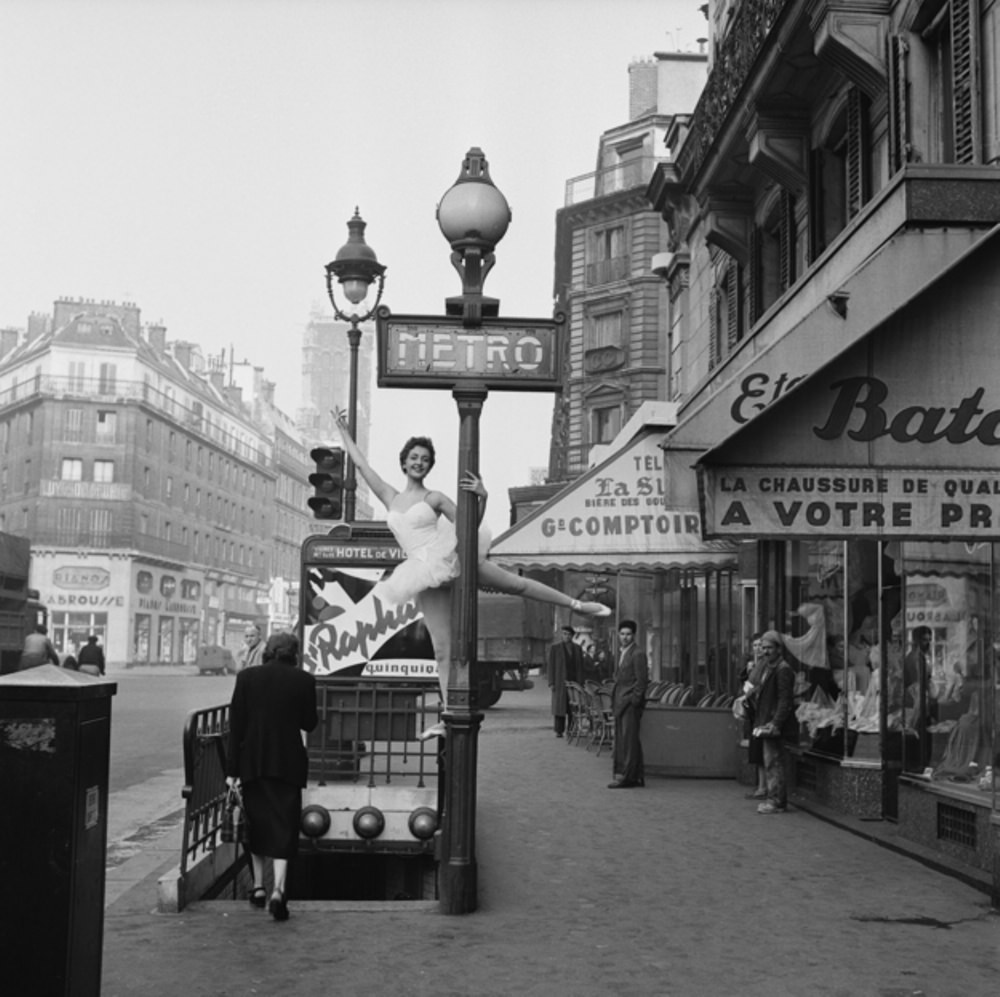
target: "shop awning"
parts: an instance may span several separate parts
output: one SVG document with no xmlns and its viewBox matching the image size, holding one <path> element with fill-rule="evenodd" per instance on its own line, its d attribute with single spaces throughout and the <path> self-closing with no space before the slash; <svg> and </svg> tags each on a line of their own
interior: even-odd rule
<svg viewBox="0 0 1000 997">
<path fill-rule="evenodd" d="M 771 403 L 754 420 L 702 455 L 697 465 L 706 536 L 774 538 L 831 536 L 947 540 L 987 539 L 1000 531 L 1000 389 L 998 383 L 996 323 L 1000 310 L 1000 230 L 994 230 L 926 287 L 920 295 Z"/>
<path fill-rule="evenodd" d="M 508 567 L 577 569 L 590 571 L 629 570 L 647 571 L 676 567 L 735 566 L 736 546 L 727 542 L 702 540 L 697 500 L 696 480 L 692 465 L 699 451 L 687 450 L 665 452 L 660 447 L 662 430 L 647 429 L 496 539 L 491 547 L 490 558 Z"/>
</svg>

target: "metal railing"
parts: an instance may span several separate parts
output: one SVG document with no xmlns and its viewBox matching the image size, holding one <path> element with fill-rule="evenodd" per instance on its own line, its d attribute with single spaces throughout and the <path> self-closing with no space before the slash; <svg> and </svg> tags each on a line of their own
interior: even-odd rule
<svg viewBox="0 0 1000 997">
<path fill-rule="evenodd" d="M 220 834 L 226 796 L 225 763 L 229 730 L 229 704 L 191 712 L 186 722 L 183 737 L 184 772 L 185 783 L 182 792 L 185 803 L 185 811 L 180 869 L 182 876 L 204 855 L 214 850 L 220 842 Z"/>
<path fill-rule="evenodd" d="M 604 169 L 581 175 L 566 181 L 564 206 L 567 207 L 597 198 L 624 191 L 647 186 L 657 165 L 661 160 L 652 156 L 645 156 L 639 159 L 629 160 Z"/>
<path fill-rule="evenodd" d="M 105 402 L 109 404 L 124 404 L 130 402 L 141 402 L 154 409 L 179 426 L 216 443 L 229 454 L 259 466 L 271 468 L 274 462 L 274 448 L 271 442 L 247 432 L 247 438 L 228 430 L 217 421 L 210 421 L 210 411 L 186 406 L 168 394 L 143 381 L 127 381 L 114 378 L 80 378 L 50 375 L 34 374 L 0 392 L 0 413 L 6 407 L 36 396 L 48 396 L 62 399 Z"/>
<path fill-rule="evenodd" d="M 405 779 L 422 788 L 438 779 L 438 739 L 418 740 L 418 734 L 437 719 L 437 707 L 428 705 L 428 696 L 438 697 L 426 684 L 379 681 L 320 679 L 317 683 L 319 725 L 309 736 L 309 778 L 321 784 L 338 781 L 363 781 L 370 787 Z"/>
</svg>

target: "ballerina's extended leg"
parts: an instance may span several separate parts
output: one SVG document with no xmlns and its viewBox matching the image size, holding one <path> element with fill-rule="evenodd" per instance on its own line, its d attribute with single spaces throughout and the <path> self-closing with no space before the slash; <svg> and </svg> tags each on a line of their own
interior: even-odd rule
<svg viewBox="0 0 1000 997">
<path fill-rule="evenodd" d="M 600 603 L 574 599 L 562 592 L 536 580 L 517 575 L 488 561 L 482 561 L 479 565 L 478 577 L 481 588 L 495 589 L 507 594 L 519 595 L 523 598 L 563 606 L 581 614 L 599 617 L 609 617 L 612 609 Z"/>
</svg>

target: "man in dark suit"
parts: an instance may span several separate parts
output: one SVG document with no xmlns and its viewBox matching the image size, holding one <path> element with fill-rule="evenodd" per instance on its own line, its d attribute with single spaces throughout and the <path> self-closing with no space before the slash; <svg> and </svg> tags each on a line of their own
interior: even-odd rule
<svg viewBox="0 0 1000 997">
<path fill-rule="evenodd" d="M 555 737 L 563 737 L 566 729 L 566 721 L 569 710 L 569 702 L 566 681 L 581 683 L 583 675 L 583 657 L 581 648 L 574 641 L 575 630 L 568 625 L 561 628 L 561 641 L 552 645 L 549 650 L 547 665 L 548 684 L 551 690 L 551 710 L 554 720 Z"/>
<path fill-rule="evenodd" d="M 646 655 L 635 643 L 637 624 L 631 620 L 622 620 L 618 630 L 620 646 L 618 665 L 615 675 L 612 702 L 615 725 L 613 760 L 614 780 L 608 788 L 630 788 L 644 785 L 644 775 L 642 751 L 640 740 L 640 725 L 648 679 L 648 664 Z"/>
<path fill-rule="evenodd" d="M 246 668 L 238 673 L 230 706 L 229 751 L 227 761 L 227 784 L 240 782 L 246 809 L 254 880 L 251 903 L 261 908 L 268 902 L 263 885 L 265 858 L 272 858 L 274 888 L 269 905 L 272 916 L 279 921 L 288 918 L 285 890 L 288 863 L 297 853 L 302 791 L 308 776 L 308 759 L 301 732 L 314 730 L 318 721 L 315 677 L 299 668 L 297 639 L 294 635 L 281 633 L 269 637 L 262 658 L 262 666 Z"/>
</svg>

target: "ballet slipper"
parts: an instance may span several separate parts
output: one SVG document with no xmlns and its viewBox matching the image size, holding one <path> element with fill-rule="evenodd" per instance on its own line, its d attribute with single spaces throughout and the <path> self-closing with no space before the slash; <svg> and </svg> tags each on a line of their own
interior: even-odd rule
<svg viewBox="0 0 1000 997">
<path fill-rule="evenodd" d="M 573 611 L 586 615 L 591 615 L 597 617 L 607 617 L 611 615 L 611 610 L 608 606 L 595 602 L 582 602 L 573 598 L 571 603 L 571 607 Z"/>
<path fill-rule="evenodd" d="M 430 727 L 424 730 L 419 736 L 419 740 L 424 741 L 436 737 L 445 737 L 446 732 L 446 728 L 443 721 L 439 721 Z"/>
</svg>

